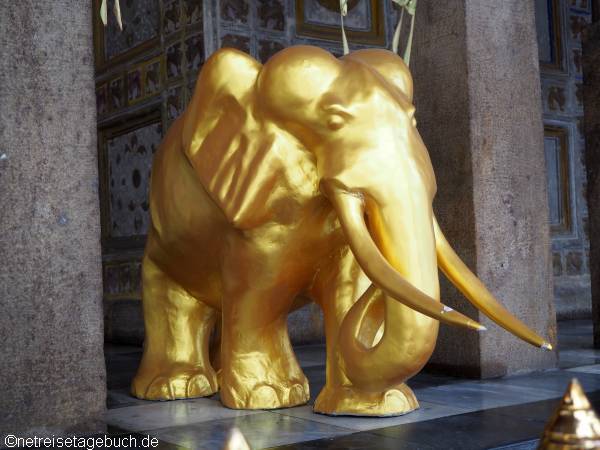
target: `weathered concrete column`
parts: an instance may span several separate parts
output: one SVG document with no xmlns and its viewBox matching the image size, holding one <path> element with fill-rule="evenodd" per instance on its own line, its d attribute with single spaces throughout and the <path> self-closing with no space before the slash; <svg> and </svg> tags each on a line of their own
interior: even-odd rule
<svg viewBox="0 0 600 450">
<path fill-rule="evenodd" d="M 96 129 L 91 4 L 77 0 L 21 1 L 0 1 L 0 373 L 0 434 L 55 434 L 99 431 L 105 406 L 106 386 L 103 354 L 99 204 L 97 190 Z"/>
<path fill-rule="evenodd" d="M 587 172 L 590 251 L 590 266 L 592 301 L 592 311 L 594 327 L 594 346 L 600 349 L 600 22 L 596 22 L 589 27 L 583 42 L 584 96 L 585 133 L 586 147 L 586 168 Z"/>
<path fill-rule="evenodd" d="M 540 85 L 533 2 L 518 0 L 452 0 L 445 2 L 421 0 L 417 14 L 417 30 L 411 67 L 415 81 L 418 126 L 429 149 L 437 176 L 438 192 L 435 205 L 440 224 L 457 251 L 505 306 L 537 332 L 555 342 L 556 328 L 553 299 Z M 467 376 L 490 377 L 555 366 L 557 354 L 538 349 L 524 343 L 497 326 L 471 306 L 457 290 L 443 281 L 442 298 L 447 304 L 474 317 L 489 328 L 481 334 L 443 326 L 431 367 Z"/>
</svg>

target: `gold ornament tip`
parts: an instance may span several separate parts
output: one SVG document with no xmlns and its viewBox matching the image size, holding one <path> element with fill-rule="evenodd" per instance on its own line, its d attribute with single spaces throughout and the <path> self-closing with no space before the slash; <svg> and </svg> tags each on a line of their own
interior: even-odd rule
<svg viewBox="0 0 600 450">
<path fill-rule="evenodd" d="M 552 351 L 553 350 L 553 346 L 549 343 L 548 342 L 544 342 L 540 347 L 541 348 L 548 351 Z"/>
<path fill-rule="evenodd" d="M 480 332 L 487 331 L 487 327 L 486 327 L 483 325 L 479 325 L 478 329 L 476 330 Z"/>
<path fill-rule="evenodd" d="M 251 448 L 246 440 L 244 436 L 238 428 L 232 428 L 229 433 L 228 437 L 222 450 L 251 450 Z"/>
</svg>

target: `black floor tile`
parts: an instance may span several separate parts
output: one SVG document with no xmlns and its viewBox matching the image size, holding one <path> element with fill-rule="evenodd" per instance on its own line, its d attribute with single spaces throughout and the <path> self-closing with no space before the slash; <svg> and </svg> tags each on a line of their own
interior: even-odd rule
<svg viewBox="0 0 600 450">
<path fill-rule="evenodd" d="M 381 450 L 431 450 L 438 447 L 432 447 L 419 443 L 414 443 L 405 441 L 401 441 L 396 438 L 373 434 L 369 432 L 360 432 L 340 437 L 323 439 L 275 447 L 271 447 L 269 450 L 319 450 L 323 449 L 330 450 L 368 450 L 372 449 Z"/>
<path fill-rule="evenodd" d="M 372 431 L 372 433 L 394 438 L 435 448 L 464 450 L 475 449 L 484 449 L 521 442 L 539 437 L 544 430 L 544 421 L 525 421 L 521 419 L 492 413 L 488 410 L 453 416 L 422 422 L 386 428 Z"/>
</svg>

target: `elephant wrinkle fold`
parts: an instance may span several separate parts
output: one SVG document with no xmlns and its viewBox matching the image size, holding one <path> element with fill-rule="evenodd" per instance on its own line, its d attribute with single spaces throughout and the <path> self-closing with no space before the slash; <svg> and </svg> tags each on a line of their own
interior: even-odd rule
<svg viewBox="0 0 600 450">
<path fill-rule="evenodd" d="M 154 159 L 150 192 L 151 222 L 143 262 L 143 306 L 146 334 L 143 357 L 132 384 L 132 394 L 142 399 L 163 400 L 208 396 L 220 390 L 221 403 L 233 409 L 267 409 L 297 406 L 309 402 L 309 384 L 297 361 L 288 336 L 286 321 L 289 312 L 313 300 L 323 311 L 327 349 L 326 384 L 315 401 L 314 410 L 323 414 L 381 416 L 405 414 L 418 408 L 418 400 L 405 382 L 421 370 L 434 350 L 440 321 L 481 331 L 482 325 L 440 303 L 438 265 L 480 310 L 518 337 L 540 347 L 549 345 L 501 306 L 453 252 L 438 228 L 431 205 L 437 188 L 429 156 L 415 125 L 411 74 L 401 58 L 385 50 L 360 50 L 338 59 L 317 47 L 299 46 L 277 52 L 265 65 L 234 49 L 220 49 L 203 65 L 190 106 L 169 130 Z M 208 348 L 213 328 L 219 328 L 218 345 Z"/>
</svg>

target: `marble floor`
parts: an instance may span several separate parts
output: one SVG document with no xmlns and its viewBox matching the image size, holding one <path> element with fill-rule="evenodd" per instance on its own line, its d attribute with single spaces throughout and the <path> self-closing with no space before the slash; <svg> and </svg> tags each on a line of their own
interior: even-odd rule
<svg viewBox="0 0 600 450">
<path fill-rule="evenodd" d="M 138 347 L 108 346 L 106 352 L 108 379 L 108 412 L 106 418 L 109 434 L 116 435 L 153 436 L 159 439 L 159 448 L 220 449 L 229 430 L 235 426 L 243 432 L 253 449 L 473 449 L 534 449 L 544 426 L 571 378 L 577 376 L 596 408 L 600 410 L 600 351 L 592 348 L 592 321 L 568 321 L 559 324 L 560 369 L 489 380 L 470 380 L 423 373 L 409 381 L 421 405 L 421 409 L 405 416 L 390 418 L 331 417 L 312 413 L 311 405 L 271 411 L 236 411 L 221 407 L 217 395 L 210 398 L 164 402 L 151 402 L 135 399 L 128 394 L 128 387 L 142 352 Z M 316 345 L 297 348 L 297 356 L 310 382 L 312 401 L 325 383 L 324 346 Z"/>
</svg>

